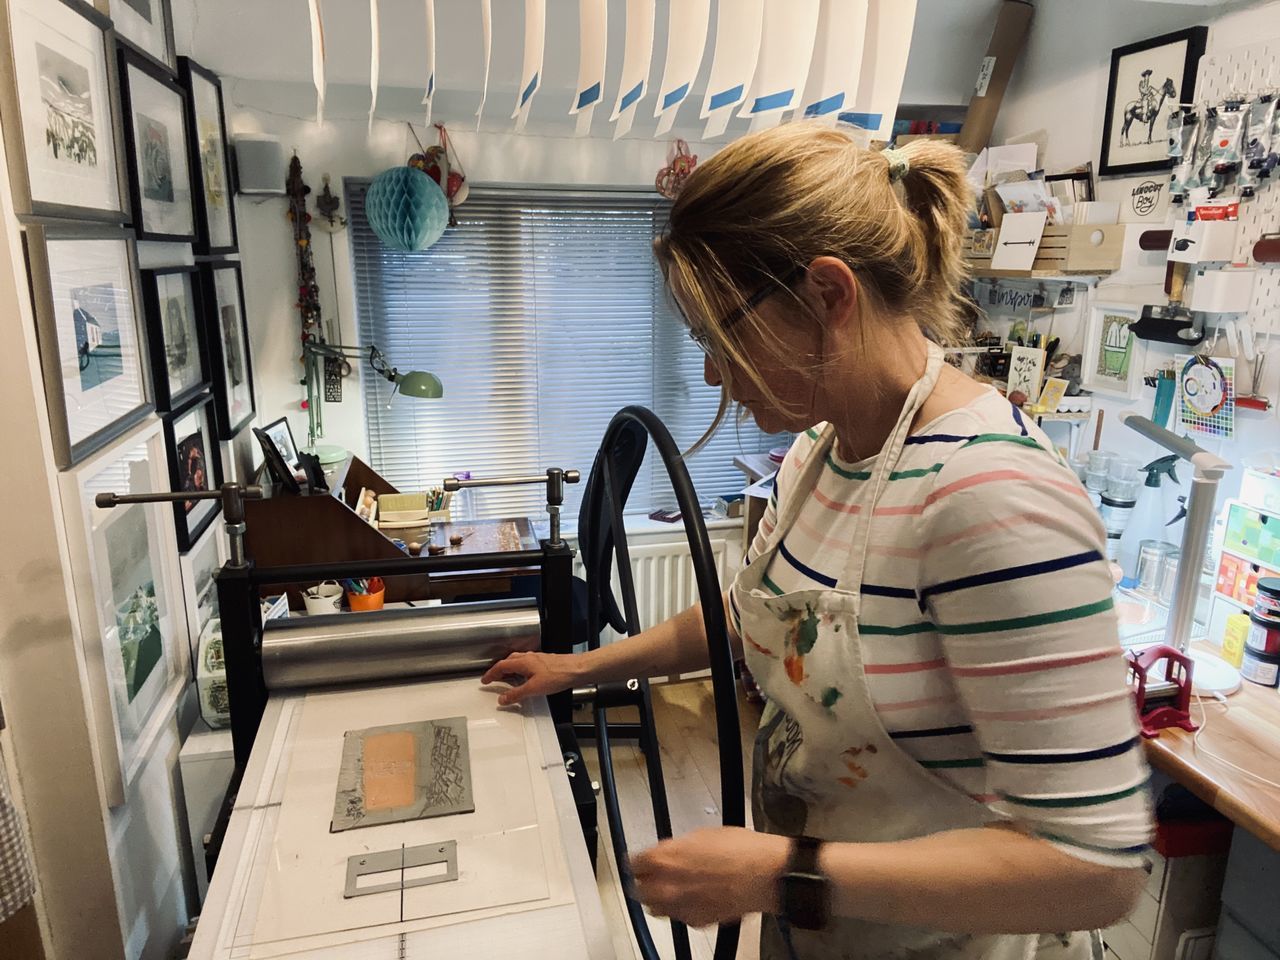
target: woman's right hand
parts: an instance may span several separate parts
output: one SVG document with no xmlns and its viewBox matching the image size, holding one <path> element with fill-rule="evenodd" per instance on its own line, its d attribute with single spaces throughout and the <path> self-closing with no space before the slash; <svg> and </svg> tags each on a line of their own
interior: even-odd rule
<svg viewBox="0 0 1280 960">
<path fill-rule="evenodd" d="M 511 688 L 501 693 L 498 699 L 499 705 L 505 706 L 518 703 L 530 697 L 551 695 L 570 688 L 581 679 L 581 655 L 552 654 L 537 652 L 516 652 L 492 665 L 481 679 L 482 684 L 501 682 L 510 684 Z"/>
</svg>

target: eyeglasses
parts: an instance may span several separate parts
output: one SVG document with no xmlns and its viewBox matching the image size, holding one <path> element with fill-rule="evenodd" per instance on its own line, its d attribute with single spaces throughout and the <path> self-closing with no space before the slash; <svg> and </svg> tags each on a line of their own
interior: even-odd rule
<svg viewBox="0 0 1280 960">
<path fill-rule="evenodd" d="M 796 266 L 780 279 L 770 281 L 755 291 L 738 307 L 725 316 L 720 322 L 721 331 L 727 331 L 770 297 L 790 287 L 806 273 L 808 267 Z M 709 334 L 696 334 L 686 316 L 690 339 L 708 356 L 714 355 Z"/>
</svg>

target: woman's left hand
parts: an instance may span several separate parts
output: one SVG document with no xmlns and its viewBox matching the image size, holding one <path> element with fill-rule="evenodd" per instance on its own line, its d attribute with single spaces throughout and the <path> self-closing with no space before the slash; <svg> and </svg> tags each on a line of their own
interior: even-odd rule
<svg viewBox="0 0 1280 960">
<path fill-rule="evenodd" d="M 657 916 L 668 916 L 695 927 L 735 920 L 752 912 L 770 912 L 776 909 L 777 881 L 786 868 L 790 840 L 734 826 L 699 830 L 661 843 L 632 857 L 630 862 L 638 898 Z"/>
</svg>

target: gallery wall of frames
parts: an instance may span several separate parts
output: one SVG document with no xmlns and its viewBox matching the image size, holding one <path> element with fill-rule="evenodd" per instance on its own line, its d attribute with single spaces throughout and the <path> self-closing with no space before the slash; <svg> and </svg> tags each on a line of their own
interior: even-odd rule
<svg viewBox="0 0 1280 960">
<path fill-rule="evenodd" d="M 216 499 L 102 510 L 93 505 L 96 493 L 214 490 L 222 480 L 221 447 L 253 420 L 255 400 L 219 77 L 175 51 L 170 0 L 9 0 L 9 18 L 0 17 L 0 105 L 15 208 L 22 226 L 45 394 L 70 546 L 81 634 L 95 708 L 108 805 L 123 805 L 153 743 L 195 677 L 194 664 L 217 631 L 215 574 L 226 552 Z M 185 254 L 179 262 L 139 265 L 138 244 L 154 241 Z"/>
</svg>

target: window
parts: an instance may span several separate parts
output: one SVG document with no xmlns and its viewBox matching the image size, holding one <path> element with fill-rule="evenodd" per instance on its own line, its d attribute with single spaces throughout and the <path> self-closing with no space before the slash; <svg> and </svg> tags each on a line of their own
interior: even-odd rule
<svg viewBox="0 0 1280 960">
<path fill-rule="evenodd" d="M 445 384 L 443 400 L 396 399 L 388 405 L 389 385 L 379 377 L 363 377 L 372 466 L 402 491 L 437 486 L 441 478 L 466 469 L 476 476 L 537 473 L 550 466 L 580 469 L 585 479 L 610 418 L 628 403 L 648 406 L 663 419 L 682 449 L 696 440 L 715 417 L 720 392 L 704 383 L 702 354 L 690 340 L 669 299 L 650 245 L 665 221 L 667 203 L 652 193 L 477 187 L 457 212 L 458 223 L 427 251 L 408 253 L 387 249 L 374 235 L 364 214 L 367 179 L 346 182 L 360 341 L 378 345 L 399 370 L 422 369 L 436 373 Z M 764 435 L 753 423 L 729 423 L 687 464 L 702 502 L 742 489 L 744 479 L 731 463 L 735 453 L 763 451 L 781 440 Z M 474 490 L 478 517 L 542 513 L 543 491 L 534 486 Z M 629 499 L 630 510 L 643 513 L 675 504 L 664 474 L 648 457 Z M 569 487 L 565 514 L 575 516 L 583 486 Z"/>
</svg>

